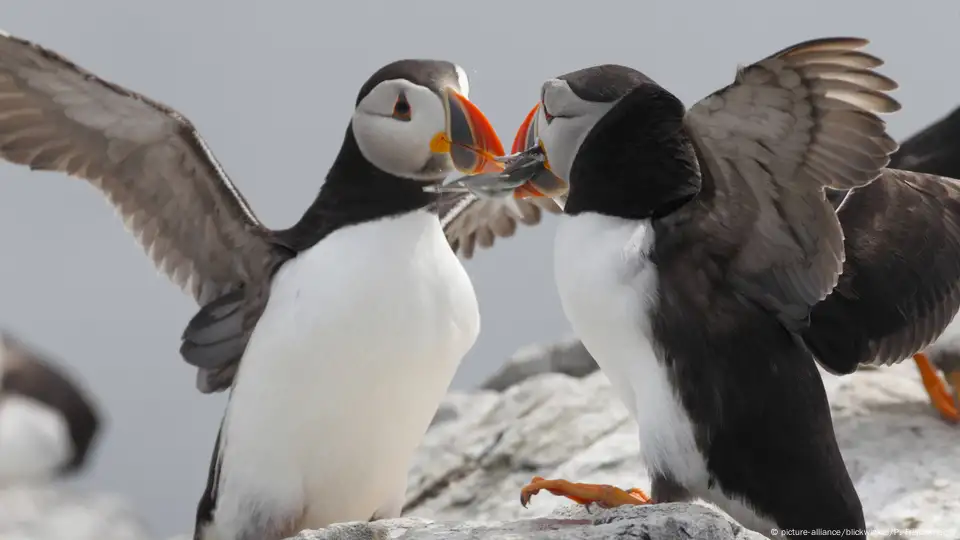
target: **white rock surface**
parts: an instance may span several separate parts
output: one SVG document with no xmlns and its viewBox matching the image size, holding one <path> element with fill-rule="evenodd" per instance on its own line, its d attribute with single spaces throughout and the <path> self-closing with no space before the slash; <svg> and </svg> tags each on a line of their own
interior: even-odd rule
<svg viewBox="0 0 960 540">
<path fill-rule="evenodd" d="M 546 373 L 560 373 L 579 378 L 584 377 L 598 370 L 599 366 L 576 336 L 569 336 L 557 342 L 549 344 L 534 344 L 521 348 L 480 386 L 484 389 L 502 391 L 531 377 Z"/>
<path fill-rule="evenodd" d="M 452 523 L 437 523 L 419 518 L 404 518 L 380 522 L 339 524 L 319 531 L 303 531 L 295 540 L 369 540 L 374 539 L 411 540 L 518 540 L 562 540 L 566 539 L 589 540 L 641 539 L 654 540 L 700 539 L 705 540 L 761 540 L 762 536 L 744 529 L 719 512 L 697 505 L 671 504 L 643 507 L 632 507 L 588 513 L 581 508 L 562 509 L 547 517 L 499 523 L 466 522 Z"/>
<path fill-rule="evenodd" d="M 537 496 L 526 510 L 518 502 L 519 490 L 533 475 L 648 489 L 650 480 L 639 462 L 636 428 L 599 371 L 581 380 L 558 374 L 540 375 L 526 380 L 500 394 L 487 391 L 474 394 L 451 394 L 446 407 L 456 413 L 433 425 L 409 474 L 407 515 L 441 521 L 510 521 L 544 516 L 569 502 L 545 493 Z M 941 420 L 929 404 L 912 361 L 890 368 L 867 370 L 842 378 L 824 375 L 840 445 L 863 502 L 868 525 L 875 530 L 874 538 L 894 538 L 893 529 L 913 529 L 903 537 L 960 538 L 960 429 Z"/>
</svg>

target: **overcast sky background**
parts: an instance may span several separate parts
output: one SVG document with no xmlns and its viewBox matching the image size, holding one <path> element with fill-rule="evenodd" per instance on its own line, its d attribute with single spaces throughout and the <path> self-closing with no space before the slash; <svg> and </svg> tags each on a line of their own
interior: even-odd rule
<svg viewBox="0 0 960 540">
<path fill-rule="evenodd" d="M 461 64 L 470 75 L 471 99 L 485 111 L 508 145 L 545 78 L 598 63 L 621 63 L 640 69 L 689 103 L 730 82 L 738 64 L 754 61 L 803 39 L 852 34 L 873 40 L 868 51 L 888 61 L 882 71 L 902 84 L 895 94 L 905 110 L 888 118 L 891 132 L 897 138 L 907 137 L 960 104 L 957 27 L 960 4 L 945 0 L 911 4 L 882 0 L 799 2 L 740 1 L 735 3 L 604 1 L 373 2 L 262 1 L 0 0 L 0 28 L 53 49 L 101 76 L 166 103 L 191 119 L 261 218 L 271 227 L 292 225 L 313 198 L 341 142 L 359 86 L 382 64 L 404 57 L 444 58 Z M 194 370 L 182 363 L 177 352 L 179 335 L 196 306 L 158 273 L 96 190 L 82 181 L 0 163 L 0 325 L 59 357 L 86 381 L 110 417 L 93 467 L 80 482 L 86 487 L 129 495 L 159 536 L 192 530 L 195 505 L 203 489 L 209 457 L 226 396 L 204 396 L 194 389 Z M 474 386 L 521 345 L 558 338 L 569 331 L 554 290 L 551 243 L 556 219 L 550 216 L 543 227 L 525 230 L 466 264 L 480 299 L 483 333 L 456 377 L 455 387 Z"/>
</svg>

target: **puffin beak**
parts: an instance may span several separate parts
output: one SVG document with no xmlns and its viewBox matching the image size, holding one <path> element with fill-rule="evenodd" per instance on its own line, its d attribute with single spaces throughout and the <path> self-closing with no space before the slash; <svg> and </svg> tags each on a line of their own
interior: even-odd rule
<svg viewBox="0 0 960 540">
<path fill-rule="evenodd" d="M 512 146 L 511 155 L 531 148 L 537 145 L 536 116 L 540 106 L 539 101 L 528 113 L 519 128 L 516 134 Z"/>
<path fill-rule="evenodd" d="M 495 162 L 489 165 L 485 171 L 480 173 L 466 173 L 466 176 L 449 179 L 443 183 L 442 189 L 447 191 L 466 190 L 488 198 L 511 197 L 519 199 L 531 197 L 559 197 L 567 193 L 567 184 L 550 171 L 545 150 L 538 138 L 536 121 L 539 103 L 527 114 L 514 139 L 511 154 L 503 157 L 493 156 Z"/>
<path fill-rule="evenodd" d="M 429 145 L 434 153 L 449 153 L 454 165 L 458 171 L 468 175 L 474 175 L 486 173 L 497 173 L 503 170 L 505 165 L 496 159 L 504 155 L 503 146 L 493 127 L 478 107 L 458 92 L 448 87 L 443 92 L 446 125 L 444 131 L 436 134 Z"/>
<path fill-rule="evenodd" d="M 537 127 L 537 113 L 541 104 L 537 103 L 528 113 L 519 128 L 514 138 L 511 150 L 511 157 L 516 159 L 513 166 L 508 165 L 508 169 L 521 168 L 523 159 L 529 161 L 529 178 L 514 190 L 514 197 L 520 199 L 531 197 L 554 197 L 564 195 L 567 191 L 567 183 L 551 172 L 545 149 L 539 141 Z M 539 162 L 534 166 L 533 161 Z"/>
</svg>

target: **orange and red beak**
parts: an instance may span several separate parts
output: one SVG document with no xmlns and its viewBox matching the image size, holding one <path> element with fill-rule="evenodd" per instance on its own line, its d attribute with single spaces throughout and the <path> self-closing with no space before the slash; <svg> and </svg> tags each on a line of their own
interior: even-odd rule
<svg viewBox="0 0 960 540">
<path fill-rule="evenodd" d="M 430 146 L 436 152 L 449 152 L 456 168 L 467 176 L 446 181 L 443 187 L 450 190 L 452 183 L 473 192 L 491 197 L 510 196 L 520 199 L 530 197 L 558 197 L 566 194 L 568 184 L 550 171 L 545 151 L 538 138 L 537 119 L 539 104 L 527 114 L 514 139 L 511 155 L 505 156 L 500 142 L 492 127 L 476 106 L 454 90 L 447 90 L 445 94 L 446 132 L 437 134 Z"/>
<path fill-rule="evenodd" d="M 516 133 L 512 145 L 511 154 L 515 154 L 532 148 L 537 145 L 536 128 L 536 116 L 540 106 L 538 102 L 528 113 Z M 539 191 L 528 181 L 523 184 L 514 190 L 514 197 L 520 199 L 531 197 L 541 197 L 545 196 Z"/>
<path fill-rule="evenodd" d="M 437 153 L 449 153 L 455 168 L 465 174 L 472 175 L 503 171 L 504 165 L 495 159 L 504 155 L 504 150 L 501 142 L 493 127 L 478 107 L 457 91 L 450 88 L 445 88 L 443 95 L 446 122 L 445 131 L 436 134 L 431 142 L 431 150 Z"/>
<path fill-rule="evenodd" d="M 551 172 L 549 163 L 539 139 L 538 134 L 537 114 L 541 105 L 537 103 L 527 114 L 515 135 L 512 146 L 511 154 L 515 154 L 535 152 L 544 152 L 543 166 L 524 183 L 515 189 L 514 194 L 515 198 L 540 197 L 552 197 L 565 194 L 567 190 L 567 183 L 556 176 Z"/>
<path fill-rule="evenodd" d="M 536 118 L 540 105 L 538 102 L 528 113 L 518 129 L 513 142 L 511 152 L 512 154 L 520 152 L 534 147 L 537 143 Z"/>
</svg>

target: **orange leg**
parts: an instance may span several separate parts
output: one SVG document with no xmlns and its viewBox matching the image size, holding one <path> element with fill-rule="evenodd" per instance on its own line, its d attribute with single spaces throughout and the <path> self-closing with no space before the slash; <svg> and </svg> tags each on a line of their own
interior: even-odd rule
<svg viewBox="0 0 960 540">
<path fill-rule="evenodd" d="M 947 377 L 948 381 L 952 387 L 955 399 L 958 404 L 960 404 L 960 371 L 953 371 L 949 373 L 948 372 Z"/>
<path fill-rule="evenodd" d="M 579 504 L 587 505 L 594 503 L 603 508 L 610 508 L 625 505 L 650 504 L 650 498 L 642 491 L 636 488 L 626 491 L 610 485 L 574 483 L 562 479 L 548 480 L 535 476 L 530 483 L 521 489 L 521 503 L 525 508 L 532 497 L 544 489 L 555 495 L 567 497 Z"/>
<path fill-rule="evenodd" d="M 957 405 L 952 394 L 947 388 L 945 384 L 938 374 L 936 369 L 924 353 L 919 353 L 913 356 L 920 372 L 923 384 L 930 398 L 932 404 L 940 413 L 942 417 L 952 422 L 960 422 L 960 412 L 958 412 Z M 958 373 L 954 373 L 950 375 L 955 378 Z"/>
</svg>

